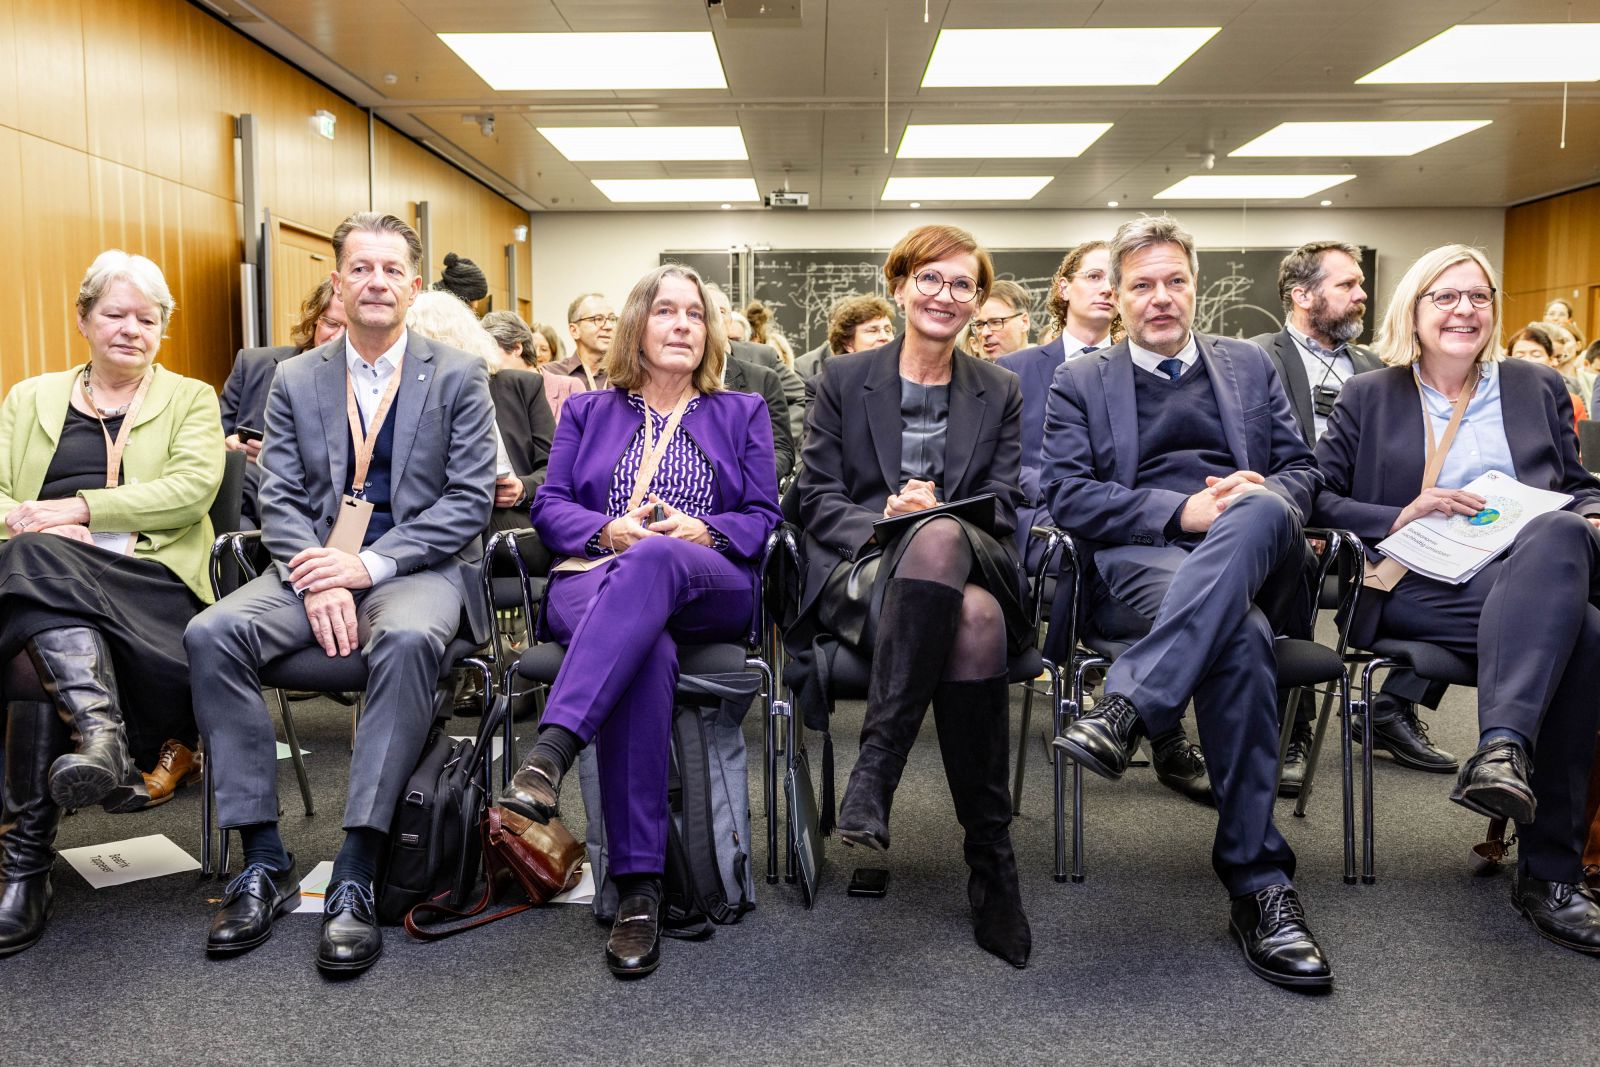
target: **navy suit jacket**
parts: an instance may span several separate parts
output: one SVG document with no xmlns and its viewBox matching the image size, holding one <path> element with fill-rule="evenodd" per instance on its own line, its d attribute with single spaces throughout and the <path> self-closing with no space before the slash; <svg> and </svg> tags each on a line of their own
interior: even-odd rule
<svg viewBox="0 0 1600 1067">
<path fill-rule="evenodd" d="M 1001 356 L 994 362 L 1018 375 L 1022 395 L 1021 431 L 1022 465 L 1021 485 L 1026 505 L 1036 505 L 1039 501 L 1041 457 L 1046 403 L 1056 369 L 1064 362 L 1064 340 L 1059 336 L 1045 344 L 1026 348 Z"/>
<path fill-rule="evenodd" d="M 1249 339 L 1265 350 L 1274 363 L 1288 393 L 1295 416 L 1307 444 L 1314 446 L 1316 436 L 1314 409 L 1309 378 L 1298 345 L 1286 328 L 1276 333 L 1260 335 Z M 1356 375 L 1381 368 L 1383 364 L 1374 353 L 1362 346 L 1351 344 L 1347 349 Z"/>
<path fill-rule="evenodd" d="M 1133 374 L 1137 373 L 1127 341 L 1064 364 L 1055 373 L 1045 416 L 1042 481 L 1053 523 L 1089 543 L 1090 550 L 1099 545 L 1166 545 L 1168 524 L 1184 505 L 1188 494 L 1166 489 L 1138 487 L 1139 435 Z M 1264 474 L 1267 487 L 1288 501 L 1304 519 L 1309 516 L 1319 481 L 1310 451 L 1301 437 L 1278 374 L 1264 351 L 1248 341 L 1194 334 L 1213 387 L 1230 452 L 1237 468 Z M 1205 488 L 1203 478 L 1197 471 L 1195 491 Z"/>
<path fill-rule="evenodd" d="M 1372 546 L 1387 536 L 1403 508 L 1419 495 L 1426 461 L 1425 432 L 1412 368 L 1389 367 L 1352 378 L 1343 388 L 1315 454 L 1323 479 L 1312 516 L 1317 524 L 1350 530 L 1363 540 L 1371 557 L 1378 557 Z M 1499 365 L 1502 419 L 1517 479 L 1524 484 L 1575 496 L 1566 509 L 1586 515 L 1600 515 L 1600 482 L 1580 464 L 1572 427 L 1573 409 L 1563 380 L 1554 369 L 1522 360 L 1506 360 Z M 1372 638 L 1382 597 L 1363 592 L 1351 638 L 1362 645 Z"/>
</svg>

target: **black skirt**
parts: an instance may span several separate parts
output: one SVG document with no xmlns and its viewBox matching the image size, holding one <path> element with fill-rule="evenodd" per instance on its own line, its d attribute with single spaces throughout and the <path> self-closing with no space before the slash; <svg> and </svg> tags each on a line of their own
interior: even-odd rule
<svg viewBox="0 0 1600 1067">
<path fill-rule="evenodd" d="M 887 581 L 894 576 L 905 547 L 923 523 L 915 523 L 885 550 L 875 550 L 854 560 L 840 562 L 829 575 L 812 609 L 818 627 L 851 647 L 870 653 L 875 641 L 875 624 L 880 611 Z M 1009 655 L 1018 655 L 1032 643 L 1035 633 L 1024 604 L 1025 578 L 1015 557 L 992 536 L 966 520 L 958 519 L 975 559 L 969 582 L 988 590 L 997 600 L 1004 620 Z M 949 516 L 930 516 L 929 520 Z"/>
<path fill-rule="evenodd" d="M 87 626 L 98 630 L 110 649 L 121 709 L 136 764 L 152 767 L 163 742 L 173 737 L 191 744 L 196 736 L 183 634 L 188 621 L 205 606 L 172 571 L 157 562 L 120 555 L 60 536 L 29 532 L 0 543 L 0 664 L 9 663 L 36 633 L 55 628 Z"/>
</svg>

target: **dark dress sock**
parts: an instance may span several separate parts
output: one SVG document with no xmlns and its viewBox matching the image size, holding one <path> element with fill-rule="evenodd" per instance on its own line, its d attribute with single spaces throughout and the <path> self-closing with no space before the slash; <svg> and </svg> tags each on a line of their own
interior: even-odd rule
<svg viewBox="0 0 1600 1067">
<path fill-rule="evenodd" d="M 243 849 L 245 865 L 260 863 L 280 872 L 288 867 L 290 860 L 276 823 L 261 823 L 237 827 Z"/>
<path fill-rule="evenodd" d="M 1532 753 L 1532 745 L 1530 740 L 1519 732 L 1507 727 L 1497 727 L 1483 731 L 1478 742 L 1479 749 L 1496 740 L 1509 740 L 1521 747 L 1525 753 Z"/>
<path fill-rule="evenodd" d="M 645 896 L 657 903 L 661 901 L 663 894 L 662 876 L 655 874 L 629 874 L 615 876 L 619 901 L 635 895 Z"/>
<path fill-rule="evenodd" d="M 555 724 L 549 724 L 541 727 L 534 747 L 529 758 L 536 754 L 543 756 L 555 764 L 563 775 L 569 770 L 583 746 L 581 739 L 569 729 Z"/>
<path fill-rule="evenodd" d="M 335 859 L 329 883 L 331 887 L 349 879 L 369 886 L 376 883 L 378 871 L 387 841 L 387 833 L 369 827 L 347 829 L 345 839 Z"/>
</svg>

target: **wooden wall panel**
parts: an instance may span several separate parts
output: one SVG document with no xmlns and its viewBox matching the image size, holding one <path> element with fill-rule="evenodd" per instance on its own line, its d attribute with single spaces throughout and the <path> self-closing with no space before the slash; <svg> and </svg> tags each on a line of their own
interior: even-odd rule
<svg viewBox="0 0 1600 1067">
<path fill-rule="evenodd" d="M 26 375 L 67 366 L 85 357 L 71 306 L 80 278 L 96 253 L 112 246 L 147 255 L 164 269 L 179 307 L 161 352 L 172 369 L 221 384 L 242 339 L 238 305 L 242 207 L 233 116 L 249 111 L 260 119 L 262 204 L 276 216 L 329 232 L 349 213 L 368 208 L 367 114 L 193 5 L 177 0 L 0 0 L 0 232 L 13 238 L 13 254 L 0 258 L 0 391 Z M 435 204 L 435 244 L 474 258 L 487 272 L 498 306 L 507 306 L 503 246 L 526 213 L 387 127 L 379 126 L 381 204 L 412 220 L 419 199 Z M 320 108 L 336 115 L 336 139 L 331 142 L 315 133 L 311 115 Z"/>
<path fill-rule="evenodd" d="M 1600 290 L 1600 185 L 1508 209 L 1506 218 L 1504 280 L 1506 294 L 1505 317 L 1508 332 L 1541 317 L 1549 300 L 1563 298 L 1574 306 L 1574 317 L 1590 342 L 1596 339 L 1600 324 L 1592 318 L 1596 295 Z"/>
</svg>

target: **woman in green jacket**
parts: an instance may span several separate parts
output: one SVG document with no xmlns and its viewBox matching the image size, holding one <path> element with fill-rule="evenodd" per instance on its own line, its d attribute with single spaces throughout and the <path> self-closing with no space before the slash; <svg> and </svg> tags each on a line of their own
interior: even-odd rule
<svg viewBox="0 0 1600 1067">
<path fill-rule="evenodd" d="M 94 260 L 76 298 L 78 325 L 91 353 L 85 365 L 24 380 L 10 390 L 0 408 L 0 654 L 7 688 L 15 690 L 31 670 L 51 703 L 10 702 L 5 748 L 4 821 L 0 823 L 0 956 L 22 950 L 39 939 L 49 914 L 53 843 L 61 809 L 100 803 L 111 812 L 135 811 L 150 799 L 135 760 L 152 762 L 163 739 L 195 735 L 182 638 L 186 622 L 212 599 L 205 572 L 212 533 L 207 513 L 222 479 L 224 449 L 217 398 L 210 386 L 157 367 L 154 361 L 175 303 L 160 269 L 145 257 L 109 250 Z"/>
</svg>

